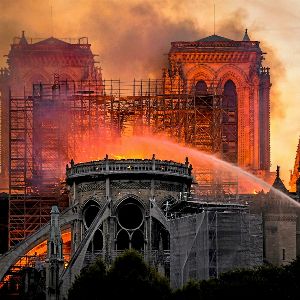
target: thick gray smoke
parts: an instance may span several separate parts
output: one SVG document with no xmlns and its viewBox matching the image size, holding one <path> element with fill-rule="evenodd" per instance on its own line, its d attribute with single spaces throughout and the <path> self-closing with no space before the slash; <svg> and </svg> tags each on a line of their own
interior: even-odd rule
<svg viewBox="0 0 300 300">
<path fill-rule="evenodd" d="M 82 21 L 81 28 L 86 28 L 95 44 L 96 51 L 100 51 L 100 60 L 103 67 L 105 77 L 121 76 L 122 78 L 133 77 L 140 78 L 157 77 L 161 76 L 161 69 L 167 62 L 167 53 L 170 47 L 170 42 L 177 40 L 194 40 L 200 37 L 204 33 L 199 32 L 193 19 L 186 17 L 181 17 L 180 19 L 172 20 L 159 11 L 151 1 L 145 1 L 128 5 L 127 1 L 125 2 L 117 2 L 113 1 L 109 6 L 105 5 L 100 5 L 99 10 L 95 10 L 92 6 L 89 12 L 89 18 Z"/>
<path fill-rule="evenodd" d="M 52 35 L 59 37 L 73 37 L 88 36 L 94 53 L 100 56 L 94 58 L 101 63 L 104 79 L 119 79 L 130 82 L 134 77 L 138 79 L 145 78 L 156 78 L 161 76 L 161 69 L 167 65 L 167 54 L 170 47 L 170 42 L 179 40 L 192 41 L 213 33 L 213 28 L 210 15 L 212 5 L 211 1 L 194 1 L 184 0 L 180 1 L 170 0 L 165 1 L 147 0 L 142 1 L 134 0 L 125 1 L 111 0 L 79 0 L 75 1 L 71 0 L 60 1 L 56 0 L 43 1 L 29 0 L 12 1 L 8 0 L 0 0 L 0 7 L 1 14 L 0 23 L 0 52 L 1 56 L 8 53 L 13 36 L 20 35 L 21 30 L 25 30 L 28 36 L 39 37 L 48 37 Z M 216 24 L 216 34 L 222 35 L 241 41 L 247 18 L 247 11 L 243 9 L 236 9 L 233 13 L 227 14 L 219 11 L 219 20 Z M 273 103 L 272 108 L 274 115 L 280 117 L 284 115 L 283 105 L 280 104 L 280 94 L 277 88 L 277 83 L 284 75 L 284 67 L 278 58 L 274 49 L 262 42 L 262 48 L 268 52 L 267 63 L 271 67 L 272 81 L 272 95 Z M 199 20 L 195 13 L 191 15 L 191 10 L 199 11 Z M 251 28 L 250 35 L 253 39 L 255 28 Z M 2 58 L 2 66 L 5 62 L 5 58 Z"/>
</svg>

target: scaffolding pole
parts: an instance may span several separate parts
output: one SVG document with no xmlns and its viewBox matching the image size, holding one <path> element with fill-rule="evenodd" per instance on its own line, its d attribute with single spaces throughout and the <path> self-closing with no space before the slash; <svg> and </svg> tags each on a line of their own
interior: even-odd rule
<svg viewBox="0 0 300 300">
<path fill-rule="evenodd" d="M 9 242 L 12 246 L 34 231 L 46 221 L 45 215 L 51 203 L 58 203 L 62 194 L 61 185 L 65 175 L 65 165 L 72 159 L 79 161 L 83 158 L 78 156 L 78 149 L 81 149 L 81 155 L 86 159 L 91 152 L 96 157 L 99 145 L 91 142 L 101 137 L 101 143 L 112 141 L 117 137 L 149 133 L 154 134 L 163 133 L 173 140 L 231 161 L 232 157 L 223 151 L 224 143 L 228 142 L 223 133 L 233 109 L 223 105 L 223 96 L 218 85 L 212 82 L 208 92 L 204 94 L 196 92 L 194 82 L 184 83 L 179 80 L 167 84 L 165 80 L 135 80 L 128 85 L 117 80 L 60 81 L 56 74 L 52 84 L 33 84 L 33 94 L 20 97 L 10 97 L 9 120 L 9 185 L 10 197 L 9 220 Z M 237 185 L 236 178 L 231 178 L 226 175 L 216 181 L 216 177 L 212 170 L 196 170 L 199 194 L 218 197 L 225 193 L 235 193 Z M 234 130 L 229 142 L 237 141 Z"/>
</svg>

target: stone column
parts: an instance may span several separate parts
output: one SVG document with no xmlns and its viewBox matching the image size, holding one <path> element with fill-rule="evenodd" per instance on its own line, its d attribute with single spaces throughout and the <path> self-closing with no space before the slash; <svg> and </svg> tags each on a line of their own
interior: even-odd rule
<svg viewBox="0 0 300 300">
<path fill-rule="evenodd" d="M 63 253 L 63 243 L 60 230 L 59 221 L 59 211 L 57 206 L 52 206 L 51 213 L 50 230 L 47 248 L 46 271 L 46 300 L 58 300 L 60 292 L 59 289 L 59 277 L 63 269 L 64 264 Z"/>
</svg>

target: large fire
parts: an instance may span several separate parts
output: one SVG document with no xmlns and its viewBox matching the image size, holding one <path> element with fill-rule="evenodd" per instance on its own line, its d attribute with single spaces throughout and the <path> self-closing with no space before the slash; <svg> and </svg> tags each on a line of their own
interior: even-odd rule
<svg viewBox="0 0 300 300">
<path fill-rule="evenodd" d="M 173 140 L 165 135 L 148 134 L 137 136 L 127 136 L 117 137 L 111 141 L 105 140 L 100 137 L 94 139 L 92 143 L 88 144 L 82 141 L 78 145 L 78 151 L 76 152 L 75 163 L 84 162 L 95 160 L 102 160 L 107 154 L 110 159 L 150 159 L 155 153 L 156 159 L 177 161 L 183 163 L 187 156 L 193 167 L 193 174 L 197 183 L 195 187 L 199 189 L 202 194 L 211 193 L 208 189 L 201 191 L 202 188 L 213 184 L 213 189 L 220 189 L 219 192 L 232 194 L 243 193 L 251 194 L 255 191 L 269 191 L 270 187 L 268 184 L 261 181 L 245 171 L 237 167 L 226 162 L 221 161 L 217 156 L 204 153 L 192 147 L 184 145 Z"/>
<path fill-rule="evenodd" d="M 12 270 L 17 271 L 24 267 L 31 267 L 38 268 L 44 264 L 47 254 L 47 244 L 48 240 L 46 239 L 28 251 L 25 255 L 20 257 L 18 261 L 12 266 Z M 70 246 L 71 244 L 71 232 L 69 229 L 62 232 L 61 236 L 63 241 L 63 252 L 65 268 L 70 260 L 71 250 Z M 10 275 L 6 275 L 3 280 L 0 284 L 0 288 L 7 282 L 9 282 L 12 276 Z"/>
<path fill-rule="evenodd" d="M 181 152 L 176 151 L 163 143 L 165 141 L 173 141 L 169 138 L 162 135 L 149 135 L 137 136 L 127 136 L 117 137 L 112 140 L 106 140 L 99 137 L 95 139 L 90 143 L 86 143 L 85 141 L 78 142 L 75 160 L 76 163 L 103 159 L 106 154 L 112 159 L 150 159 L 154 153 L 159 159 L 166 160 L 171 160 L 181 162 L 185 161 L 186 154 Z"/>
<path fill-rule="evenodd" d="M 46 257 L 47 253 L 47 244 L 48 240 L 45 240 L 41 242 L 41 243 L 34 247 L 18 260 L 14 267 L 27 266 L 32 266 L 34 267 L 37 261 L 44 261 Z M 70 255 L 71 231 L 67 230 L 62 232 L 61 237 L 62 235 L 63 245 L 63 254 L 65 262 L 68 263 L 70 259 Z"/>
</svg>

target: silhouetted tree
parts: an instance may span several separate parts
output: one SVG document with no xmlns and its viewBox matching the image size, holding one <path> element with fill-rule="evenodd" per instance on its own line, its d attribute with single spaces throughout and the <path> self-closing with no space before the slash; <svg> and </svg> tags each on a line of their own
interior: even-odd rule
<svg viewBox="0 0 300 300">
<path fill-rule="evenodd" d="M 70 300 L 89 299 L 129 299 L 133 300 L 137 299 L 150 300 L 162 300 L 167 299 L 170 295 L 170 290 L 168 280 L 162 276 L 154 269 L 147 265 L 140 254 L 133 250 L 126 250 L 124 254 L 116 258 L 110 269 L 106 270 L 104 263 L 100 260 L 88 268 L 83 270 L 77 278 L 69 291 L 68 298 Z"/>
<path fill-rule="evenodd" d="M 98 259 L 95 263 L 88 267 L 83 269 L 80 274 L 75 280 L 73 284 L 68 293 L 68 299 L 71 300 L 92 300 L 105 299 L 107 288 L 107 274 L 106 267 L 102 260 Z"/>
<path fill-rule="evenodd" d="M 286 266 L 280 266 L 266 265 L 251 269 L 240 269 L 224 273 L 217 279 L 213 279 L 196 282 L 190 282 L 181 289 L 176 290 L 171 297 L 175 300 L 197 299 L 201 300 L 232 299 L 232 300 L 239 299 L 247 300 L 260 299 L 299 299 L 300 291 L 300 259 L 299 258 Z"/>
<path fill-rule="evenodd" d="M 111 295 L 113 299 L 119 297 L 124 297 L 124 299 L 142 299 L 146 300 L 149 299 L 154 300 L 167 299 L 170 294 L 169 282 L 155 270 L 146 264 L 140 254 L 133 250 L 128 250 L 121 256 L 116 259 L 108 273 L 108 282 L 117 288 L 111 290 Z"/>
</svg>

